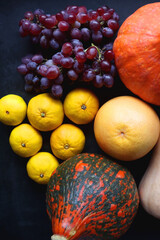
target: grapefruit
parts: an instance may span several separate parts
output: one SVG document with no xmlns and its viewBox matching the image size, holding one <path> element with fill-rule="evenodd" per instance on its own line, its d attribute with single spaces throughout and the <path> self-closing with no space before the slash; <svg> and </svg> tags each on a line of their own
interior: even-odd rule
<svg viewBox="0 0 160 240">
<path fill-rule="evenodd" d="M 135 160 L 142 157 L 148 153 L 154 146 L 158 140 L 160 127 L 158 115 L 157 114 L 150 105 L 137 98 L 129 96 L 119 96 L 121 97 L 116 97 L 106 102 L 99 110 L 95 118 L 94 125 L 94 133 L 98 144 L 103 151 L 113 157 L 120 160 L 129 161 Z"/>
</svg>

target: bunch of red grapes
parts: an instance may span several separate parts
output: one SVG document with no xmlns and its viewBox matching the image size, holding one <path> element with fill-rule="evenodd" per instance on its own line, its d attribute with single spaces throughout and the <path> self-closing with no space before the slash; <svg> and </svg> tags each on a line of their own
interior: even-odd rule
<svg viewBox="0 0 160 240">
<path fill-rule="evenodd" d="M 113 86 L 116 69 L 114 62 L 113 43 L 115 35 L 119 27 L 119 15 L 112 9 L 107 6 L 103 6 L 95 10 L 88 10 L 83 6 L 68 6 L 66 9 L 54 15 L 49 14 L 45 14 L 43 10 L 39 9 L 35 10 L 35 12 L 26 12 L 23 19 L 19 23 L 20 26 L 19 31 L 22 37 L 29 36 L 35 44 L 39 45 L 44 49 L 48 49 L 54 54 L 48 59 L 44 58 L 42 54 L 28 55 L 22 58 L 22 64 L 17 69 L 20 74 L 24 75 L 25 81 L 25 90 L 28 92 L 50 92 L 56 98 L 60 98 L 63 93 L 64 82 L 69 82 L 82 81 L 91 83 L 98 88 L 105 86 L 109 88 Z"/>
</svg>

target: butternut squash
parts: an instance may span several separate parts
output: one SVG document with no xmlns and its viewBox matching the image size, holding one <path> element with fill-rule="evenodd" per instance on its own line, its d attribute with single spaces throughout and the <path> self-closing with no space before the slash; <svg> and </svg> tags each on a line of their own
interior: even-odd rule
<svg viewBox="0 0 160 240">
<path fill-rule="evenodd" d="M 160 219 L 160 136 L 158 140 L 158 141 L 153 151 L 153 154 L 151 158 L 150 162 L 146 171 L 140 182 L 138 189 L 139 192 L 140 202 L 142 206 L 148 213 L 156 218 Z"/>
</svg>

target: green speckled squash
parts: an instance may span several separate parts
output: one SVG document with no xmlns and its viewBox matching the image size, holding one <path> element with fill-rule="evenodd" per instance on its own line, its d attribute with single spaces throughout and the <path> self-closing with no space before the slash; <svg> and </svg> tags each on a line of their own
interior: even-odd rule
<svg viewBox="0 0 160 240">
<path fill-rule="evenodd" d="M 48 184 L 47 193 L 47 211 L 52 223 L 52 229 L 53 233 L 52 240 L 99 240 L 105 239 L 110 240 L 117 239 L 127 231 L 131 224 L 139 206 L 139 200 L 137 188 L 134 178 L 128 170 L 115 162 L 105 158 L 103 156 L 95 154 L 84 153 L 75 156 L 67 160 L 56 169 L 53 173 Z"/>
</svg>

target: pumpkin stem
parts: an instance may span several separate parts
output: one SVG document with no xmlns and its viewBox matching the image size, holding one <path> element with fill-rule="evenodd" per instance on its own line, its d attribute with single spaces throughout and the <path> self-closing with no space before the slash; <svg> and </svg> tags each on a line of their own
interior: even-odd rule
<svg viewBox="0 0 160 240">
<path fill-rule="evenodd" d="M 55 234 L 51 236 L 51 240 L 67 240 L 67 238 L 66 237 Z"/>
</svg>

